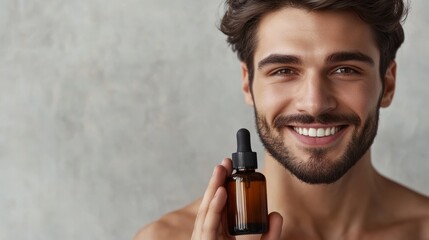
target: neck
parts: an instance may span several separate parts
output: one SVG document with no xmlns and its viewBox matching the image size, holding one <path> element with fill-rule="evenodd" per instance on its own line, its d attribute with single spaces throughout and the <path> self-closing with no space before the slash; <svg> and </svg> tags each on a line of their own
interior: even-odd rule
<svg viewBox="0 0 429 240">
<path fill-rule="evenodd" d="M 356 232 L 365 227 L 368 223 L 371 212 L 380 202 L 379 194 L 380 196 L 379 184 L 381 177 L 375 170 L 371 164 L 370 155 L 369 150 L 341 179 L 332 184 L 306 184 L 298 179 L 285 169 L 274 159 L 267 153 L 265 157 L 265 165 L 263 172 L 270 173 L 265 175 L 267 180 L 267 186 L 269 211 L 278 211 L 284 218 L 284 223 L 285 227 L 305 228 L 305 231 L 312 231 L 314 235 L 331 239 L 336 237 L 332 235 L 342 236 Z M 331 234 L 327 236 L 323 232 Z"/>
</svg>

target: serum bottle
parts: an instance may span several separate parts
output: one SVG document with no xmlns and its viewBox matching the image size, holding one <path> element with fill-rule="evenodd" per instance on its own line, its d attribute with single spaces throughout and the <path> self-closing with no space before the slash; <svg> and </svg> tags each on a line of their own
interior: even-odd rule
<svg viewBox="0 0 429 240">
<path fill-rule="evenodd" d="M 237 152 L 232 154 L 233 168 L 236 171 L 226 180 L 227 200 L 227 218 L 228 230 L 230 235 L 257 234 L 268 232 L 268 219 L 266 189 L 266 181 L 264 175 L 254 170 L 257 169 L 257 156 L 256 152 L 252 152 L 250 141 L 250 132 L 246 129 L 242 128 L 237 133 Z"/>
</svg>

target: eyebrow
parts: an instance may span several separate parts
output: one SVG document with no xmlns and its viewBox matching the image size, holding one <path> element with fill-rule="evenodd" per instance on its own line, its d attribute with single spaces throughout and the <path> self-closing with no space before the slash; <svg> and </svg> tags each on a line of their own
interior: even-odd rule
<svg viewBox="0 0 429 240">
<path fill-rule="evenodd" d="M 258 69 L 262 69 L 264 67 L 268 65 L 275 64 L 300 64 L 303 62 L 297 56 L 282 54 L 272 54 L 258 62 Z"/>
<path fill-rule="evenodd" d="M 340 52 L 334 53 L 330 55 L 326 58 L 326 62 L 330 63 L 334 63 L 348 61 L 358 61 L 366 63 L 372 66 L 375 64 L 373 59 L 369 56 L 358 51 L 354 52 Z"/>
<path fill-rule="evenodd" d="M 334 63 L 348 61 L 358 61 L 366 63 L 372 66 L 375 64 L 373 59 L 369 56 L 358 51 L 352 52 L 345 51 L 343 52 L 337 52 L 332 54 L 327 57 L 325 61 L 329 63 Z M 272 54 L 258 62 L 258 69 L 261 69 L 268 65 L 275 64 L 295 64 L 297 65 L 302 64 L 302 60 L 298 57 L 293 55 L 283 54 Z"/>
</svg>

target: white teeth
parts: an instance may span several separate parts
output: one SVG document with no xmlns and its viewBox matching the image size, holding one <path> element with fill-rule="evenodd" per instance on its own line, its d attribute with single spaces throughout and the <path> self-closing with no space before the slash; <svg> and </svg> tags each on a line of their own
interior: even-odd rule
<svg viewBox="0 0 429 240">
<path fill-rule="evenodd" d="M 324 128 L 306 128 L 294 127 L 294 131 L 301 135 L 313 137 L 324 137 L 336 134 L 339 130 L 339 128 L 338 127 Z"/>
<path fill-rule="evenodd" d="M 331 129 L 329 128 L 328 127 L 325 131 L 325 135 L 328 136 L 331 134 Z"/>
<path fill-rule="evenodd" d="M 317 137 L 320 137 L 325 136 L 325 129 L 321 128 L 320 128 L 318 129 L 317 130 Z"/>
<path fill-rule="evenodd" d="M 308 129 L 304 128 L 303 127 L 302 134 L 303 135 L 308 136 Z"/>
<path fill-rule="evenodd" d="M 316 129 L 314 128 L 310 128 L 308 132 L 309 132 L 309 136 L 312 137 L 316 137 L 317 135 Z"/>
</svg>

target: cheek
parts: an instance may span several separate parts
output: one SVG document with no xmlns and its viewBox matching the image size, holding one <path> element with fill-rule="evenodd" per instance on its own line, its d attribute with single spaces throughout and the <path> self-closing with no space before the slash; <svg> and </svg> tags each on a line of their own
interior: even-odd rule
<svg viewBox="0 0 429 240">
<path fill-rule="evenodd" d="M 264 115 L 270 123 L 278 115 L 285 112 L 287 107 L 291 100 L 291 94 L 285 89 L 279 85 L 268 85 L 264 86 L 260 86 L 254 89 L 254 93 L 255 105 L 258 111 Z"/>
<path fill-rule="evenodd" d="M 360 86 L 356 86 L 356 88 L 352 91 L 343 92 L 341 99 L 343 99 L 343 104 L 349 107 L 357 114 L 361 116 L 362 120 L 365 120 L 370 113 L 371 115 L 374 109 L 378 107 L 378 103 L 381 92 L 381 82 L 379 86 L 364 84 Z"/>
</svg>

